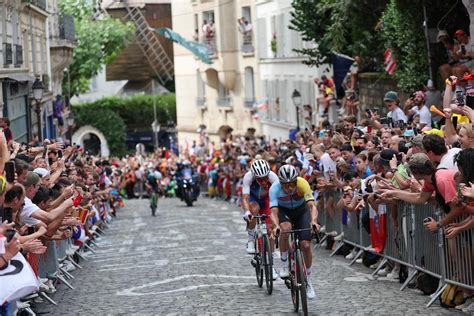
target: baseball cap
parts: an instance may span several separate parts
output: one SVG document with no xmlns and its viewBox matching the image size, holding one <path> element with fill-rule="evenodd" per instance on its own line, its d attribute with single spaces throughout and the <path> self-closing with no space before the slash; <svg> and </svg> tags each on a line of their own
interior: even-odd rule
<svg viewBox="0 0 474 316">
<path fill-rule="evenodd" d="M 315 159 L 313 155 L 314 154 L 309 153 L 305 153 L 304 156 L 304 160 L 309 161 L 315 161 Z"/>
<path fill-rule="evenodd" d="M 396 101 L 398 98 L 398 94 L 394 91 L 389 91 L 385 94 L 384 99 L 384 101 Z"/>
<path fill-rule="evenodd" d="M 422 142 L 424 135 L 419 134 L 412 138 L 411 141 L 406 144 L 406 147 L 410 147 L 417 146 L 415 147 L 423 148 Z"/>
<path fill-rule="evenodd" d="M 460 29 L 458 29 L 454 34 L 454 36 L 460 36 L 465 35 L 465 34 L 464 30 Z"/>
<path fill-rule="evenodd" d="M 410 137 L 414 136 L 414 130 L 412 129 L 408 129 L 403 133 L 403 137 Z"/>
<path fill-rule="evenodd" d="M 29 171 L 25 180 L 23 184 L 26 187 L 28 187 L 36 184 L 39 183 L 40 179 L 39 175 L 34 172 L 30 171 Z"/>
<path fill-rule="evenodd" d="M 449 37 L 449 36 L 446 30 L 439 30 L 437 37 L 438 41 L 440 41 L 440 38 L 443 37 Z"/>
</svg>

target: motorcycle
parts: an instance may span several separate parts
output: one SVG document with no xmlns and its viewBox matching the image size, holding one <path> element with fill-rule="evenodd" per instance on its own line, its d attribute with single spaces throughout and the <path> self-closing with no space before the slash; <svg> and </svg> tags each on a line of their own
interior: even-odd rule
<svg viewBox="0 0 474 316">
<path fill-rule="evenodd" d="M 192 206 L 194 201 L 198 200 L 197 199 L 195 187 L 192 178 L 186 178 L 182 180 L 181 185 L 181 200 L 184 200 L 187 205 L 188 206 Z"/>
</svg>

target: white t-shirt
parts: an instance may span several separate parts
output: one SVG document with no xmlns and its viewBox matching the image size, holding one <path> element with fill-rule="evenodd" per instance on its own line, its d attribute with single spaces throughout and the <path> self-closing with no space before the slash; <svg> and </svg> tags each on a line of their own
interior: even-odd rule
<svg viewBox="0 0 474 316">
<path fill-rule="evenodd" d="M 414 108 L 415 113 L 420 115 L 420 124 L 426 124 L 427 126 L 431 126 L 431 113 L 428 108 L 425 105 L 420 109 L 417 107 Z"/>
<path fill-rule="evenodd" d="M 457 164 L 455 164 L 454 160 L 454 156 L 460 152 L 462 150 L 459 148 L 452 148 L 448 150 L 448 151 L 441 159 L 437 169 L 442 169 L 440 168 L 447 169 L 451 169 L 457 170 Z"/>
<path fill-rule="evenodd" d="M 401 120 L 405 122 L 403 123 L 407 123 L 408 120 L 407 117 L 401 108 L 397 107 L 392 111 L 388 112 L 387 116 L 392 118 L 393 123 L 394 122 L 397 122 Z"/>
<path fill-rule="evenodd" d="M 243 182 L 242 194 L 250 194 L 250 187 L 252 184 L 254 180 L 253 173 L 250 171 L 249 171 L 244 175 Z M 269 178 L 270 184 L 272 184 L 277 181 L 279 181 L 278 177 L 274 172 L 270 171 Z"/>
<path fill-rule="evenodd" d="M 32 216 L 36 211 L 41 210 L 38 206 L 31 201 L 32 200 L 27 197 L 25 197 L 24 203 L 25 203 L 20 213 L 20 219 L 21 223 L 28 225 L 36 225 L 40 223 L 42 222 L 38 220 L 32 217 Z"/>
<path fill-rule="evenodd" d="M 321 156 L 320 161 L 320 163 L 324 172 L 328 172 L 331 171 L 336 172 L 337 167 L 336 166 L 336 162 L 331 159 L 329 154 L 326 152 Z"/>
</svg>

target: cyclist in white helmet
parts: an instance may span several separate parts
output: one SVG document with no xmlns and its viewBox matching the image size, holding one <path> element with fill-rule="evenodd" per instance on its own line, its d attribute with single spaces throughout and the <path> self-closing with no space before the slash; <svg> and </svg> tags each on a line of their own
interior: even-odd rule
<svg viewBox="0 0 474 316">
<path fill-rule="evenodd" d="M 311 188 L 308 182 L 303 178 L 298 176 L 298 171 L 291 165 L 287 164 L 280 167 L 278 174 L 279 181 L 273 183 L 269 191 L 270 201 L 271 217 L 275 228 L 273 235 L 280 235 L 280 250 L 281 266 L 279 274 L 281 278 L 285 278 L 289 276 L 288 263 L 287 263 L 289 244 L 289 234 L 279 234 L 280 230 L 287 231 L 293 229 L 305 229 L 312 228 L 315 232 L 319 231 L 319 225 L 317 222 L 318 213 Z M 304 231 L 299 233 L 301 242 L 301 249 L 303 253 L 305 264 L 307 268 L 307 280 L 308 280 L 306 292 L 308 298 L 315 298 L 315 293 L 311 281 L 312 250 L 311 249 L 311 231 Z"/>
<path fill-rule="evenodd" d="M 252 217 L 259 214 L 265 214 L 270 215 L 269 200 L 269 189 L 272 183 L 278 182 L 278 177 L 275 173 L 271 171 L 270 167 L 267 161 L 262 159 L 257 159 L 252 162 L 250 170 L 244 175 L 243 182 L 243 191 L 242 189 L 243 198 L 242 203 L 244 211 L 244 218 L 247 222 L 247 230 L 248 234 L 247 251 L 250 255 L 255 252 L 254 237 L 254 230 L 256 222 Z M 269 217 L 266 222 L 268 231 L 270 231 L 271 220 Z M 274 268 L 273 274 L 274 280 L 278 276 Z"/>
</svg>

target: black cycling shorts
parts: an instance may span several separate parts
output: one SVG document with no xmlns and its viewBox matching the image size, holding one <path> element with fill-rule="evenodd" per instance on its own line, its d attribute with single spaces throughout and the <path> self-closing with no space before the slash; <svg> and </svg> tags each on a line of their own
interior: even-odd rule
<svg viewBox="0 0 474 316">
<path fill-rule="evenodd" d="M 302 203 L 304 204 L 296 209 L 291 209 L 280 207 L 278 212 L 279 222 L 281 223 L 285 222 L 289 222 L 293 225 L 293 229 L 306 229 L 311 228 L 311 222 L 310 211 L 306 203 Z M 298 232 L 300 240 L 311 240 L 312 234 L 311 230 L 306 230 L 308 231 Z"/>
</svg>

